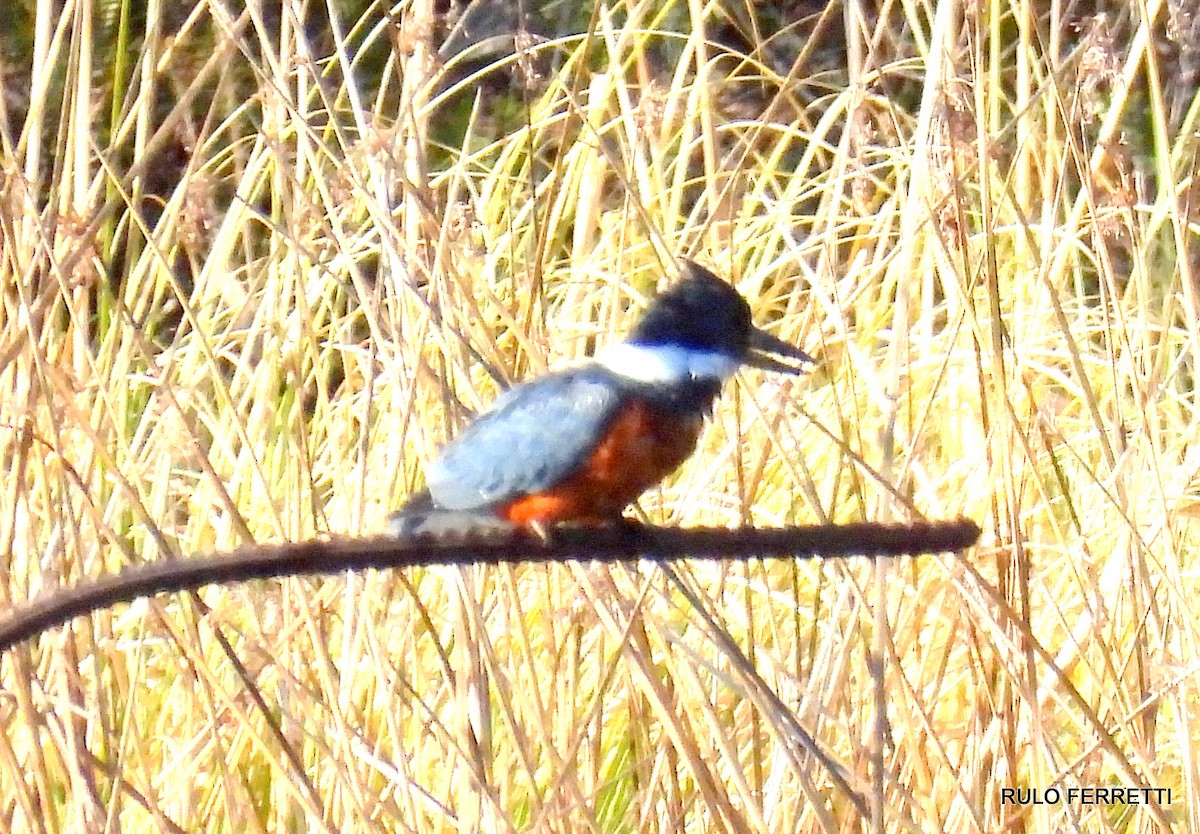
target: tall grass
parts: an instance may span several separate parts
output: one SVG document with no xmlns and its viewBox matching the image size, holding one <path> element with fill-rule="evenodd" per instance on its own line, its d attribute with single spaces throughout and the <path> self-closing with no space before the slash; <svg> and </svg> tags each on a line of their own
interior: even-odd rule
<svg viewBox="0 0 1200 834">
<path fill-rule="evenodd" d="M 0 831 L 1099 831 L 1200 830 L 1195 524 L 1200 498 L 1196 244 L 1197 17 L 1186 3 L 919 2 L 768 5 L 634 2 L 545 11 L 544 38 L 520 31 L 461 54 L 444 48 L 433 4 L 178 4 L 39 0 L 14 10 L 0 65 L 0 321 L 0 540 L 8 602 L 132 563 L 263 541 L 373 532 L 414 487 L 441 442 L 507 385 L 615 341 L 683 254 L 733 279 L 765 326 L 821 356 L 817 372 L 795 383 L 747 372 L 720 402 L 695 458 L 639 506 L 656 523 L 758 524 L 969 515 L 989 530 L 968 554 L 884 562 L 560 566 L 374 574 L 220 587 L 95 613 L 0 660 Z M 1003 803 L 1002 788 L 1170 787 L 1171 804 Z"/>
</svg>

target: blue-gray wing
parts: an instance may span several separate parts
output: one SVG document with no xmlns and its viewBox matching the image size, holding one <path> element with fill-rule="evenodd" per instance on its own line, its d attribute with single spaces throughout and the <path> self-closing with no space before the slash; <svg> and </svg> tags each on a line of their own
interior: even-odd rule
<svg viewBox="0 0 1200 834">
<path fill-rule="evenodd" d="M 572 474 L 593 451 L 622 404 L 621 391 L 611 378 L 586 367 L 550 374 L 510 389 L 443 449 L 428 471 L 428 488 L 434 503 L 445 510 L 466 510 L 486 507 L 550 488 Z"/>
</svg>

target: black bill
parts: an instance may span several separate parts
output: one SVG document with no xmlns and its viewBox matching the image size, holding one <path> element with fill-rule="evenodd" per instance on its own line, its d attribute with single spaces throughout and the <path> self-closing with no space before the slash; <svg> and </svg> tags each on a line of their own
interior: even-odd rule
<svg viewBox="0 0 1200 834">
<path fill-rule="evenodd" d="M 815 359 L 800 349 L 762 330 L 754 329 L 751 333 L 749 349 L 744 360 L 746 364 L 766 370 L 797 375 L 808 370 L 815 364 Z M 794 364 L 781 361 L 774 356 L 784 357 L 794 360 Z"/>
</svg>

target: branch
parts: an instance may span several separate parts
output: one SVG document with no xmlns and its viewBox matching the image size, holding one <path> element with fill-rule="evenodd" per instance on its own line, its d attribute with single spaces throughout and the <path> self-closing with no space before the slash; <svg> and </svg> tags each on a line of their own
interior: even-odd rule
<svg viewBox="0 0 1200 834">
<path fill-rule="evenodd" d="M 471 540 L 376 538 L 343 538 L 241 548 L 230 552 L 182 559 L 167 559 L 131 566 L 114 575 L 81 582 L 11 609 L 0 621 L 0 652 L 83 614 L 147 596 L 193 590 L 207 585 L 308 574 L 333 574 L 357 570 L 456 565 L 576 561 L 615 562 L 643 559 L 699 558 L 704 559 L 797 558 L 851 556 L 896 556 L 961 550 L 977 542 L 981 528 L 968 519 L 945 522 L 920 521 L 905 525 L 888 525 L 868 522 L 833 526 L 806 526 L 775 529 L 669 528 L 625 524 L 608 527 L 558 527 L 544 540 L 523 531 Z"/>
</svg>

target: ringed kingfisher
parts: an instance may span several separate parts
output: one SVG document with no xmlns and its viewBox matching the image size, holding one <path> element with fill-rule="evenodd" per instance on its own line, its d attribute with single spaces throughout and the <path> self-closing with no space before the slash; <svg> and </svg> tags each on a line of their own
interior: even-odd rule
<svg viewBox="0 0 1200 834">
<path fill-rule="evenodd" d="M 681 279 L 653 299 L 624 342 L 606 349 L 587 362 L 547 374 L 511 388 L 440 450 L 427 472 L 427 487 L 389 518 L 389 533 L 400 536 L 491 527 L 510 529 L 524 527 L 544 535 L 545 527 L 561 523 L 601 524 L 620 521 L 624 510 L 642 493 L 672 472 L 694 451 L 704 423 L 724 383 L 743 364 L 781 373 L 798 374 L 815 361 L 807 353 L 753 326 L 749 303 L 729 284 L 695 262 L 684 261 Z M 784 363 L 774 356 L 790 358 L 795 364 Z"/>
</svg>

